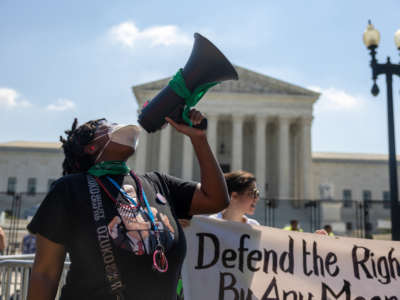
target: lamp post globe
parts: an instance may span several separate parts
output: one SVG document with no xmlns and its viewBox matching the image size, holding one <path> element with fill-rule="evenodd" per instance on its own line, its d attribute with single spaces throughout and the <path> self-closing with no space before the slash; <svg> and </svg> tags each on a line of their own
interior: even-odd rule
<svg viewBox="0 0 400 300">
<path fill-rule="evenodd" d="M 370 20 L 368 23 L 368 25 L 363 35 L 363 41 L 367 48 L 369 49 L 372 47 L 376 48 L 377 47 L 378 47 L 380 40 L 380 34 L 378 30 L 374 28 Z"/>
<path fill-rule="evenodd" d="M 397 48 L 398 49 L 400 50 L 400 29 L 398 29 L 395 34 L 394 36 L 394 40 Z"/>
</svg>

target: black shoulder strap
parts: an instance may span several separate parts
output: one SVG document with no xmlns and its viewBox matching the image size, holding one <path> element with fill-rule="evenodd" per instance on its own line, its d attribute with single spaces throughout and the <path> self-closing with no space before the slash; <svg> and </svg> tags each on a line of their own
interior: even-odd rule
<svg viewBox="0 0 400 300">
<path fill-rule="evenodd" d="M 124 287 L 122 283 L 120 274 L 116 262 L 105 218 L 100 188 L 93 176 L 87 174 L 87 179 L 91 205 L 93 210 L 93 215 L 95 222 L 99 248 L 102 255 L 106 277 L 106 279 L 109 285 L 109 290 L 111 294 L 115 296 L 117 300 L 124 300 L 123 291 Z"/>
</svg>

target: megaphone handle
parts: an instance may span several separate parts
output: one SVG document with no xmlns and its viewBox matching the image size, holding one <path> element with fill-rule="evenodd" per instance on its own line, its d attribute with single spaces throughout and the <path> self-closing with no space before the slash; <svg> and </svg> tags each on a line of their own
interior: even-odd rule
<svg viewBox="0 0 400 300">
<path fill-rule="evenodd" d="M 202 119 L 201 123 L 197 125 L 193 126 L 193 128 L 204 130 L 206 130 L 208 126 L 208 122 L 206 118 L 205 118 L 203 119 Z"/>
</svg>

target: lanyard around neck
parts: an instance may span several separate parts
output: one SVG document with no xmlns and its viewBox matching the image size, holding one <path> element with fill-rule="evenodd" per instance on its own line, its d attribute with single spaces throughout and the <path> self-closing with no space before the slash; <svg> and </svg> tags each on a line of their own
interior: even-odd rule
<svg viewBox="0 0 400 300">
<path fill-rule="evenodd" d="M 136 208 L 138 207 L 139 203 L 136 202 L 133 197 L 132 197 L 125 192 L 118 184 L 115 180 L 108 176 L 105 177 L 120 191 L 120 192 L 128 201 L 132 203 L 132 205 Z"/>
<path fill-rule="evenodd" d="M 151 209 L 145 193 L 140 180 L 136 174 L 132 171 L 130 171 L 130 174 L 131 176 L 135 181 L 139 191 L 139 197 L 142 197 L 142 202 L 144 202 L 148 211 L 149 218 L 153 228 L 154 228 L 154 231 L 158 232 L 158 228 L 156 224 L 154 216 Z"/>
</svg>

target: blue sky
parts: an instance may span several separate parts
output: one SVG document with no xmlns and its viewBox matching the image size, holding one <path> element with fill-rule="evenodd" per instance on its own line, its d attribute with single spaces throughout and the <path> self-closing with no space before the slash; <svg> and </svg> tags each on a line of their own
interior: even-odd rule
<svg viewBox="0 0 400 300">
<path fill-rule="evenodd" d="M 104 116 L 110 120 L 123 123 L 137 123 L 137 107 L 131 86 L 173 75 L 186 62 L 191 50 L 194 32 L 200 32 L 214 42 L 234 64 L 298 85 L 323 92 L 315 107 L 312 138 L 313 151 L 387 153 L 386 84 L 383 76 L 377 81 L 382 93 L 376 98 L 369 93 L 372 85 L 369 54 L 362 42 L 362 34 L 369 18 L 381 33 L 381 43 L 378 49 L 378 59 L 382 63 L 389 55 L 395 63 L 400 61 L 399 53 L 394 46 L 393 35 L 400 26 L 400 0 L 373 1 L 369 0 L 227 1 L 74 1 L 22 1 L 0 0 L 0 128 L 0 142 L 19 140 L 42 141 L 57 141 L 60 134 L 71 125 L 75 116 L 82 122 Z M 394 92 L 397 148 L 400 152 L 399 78 L 394 79 Z"/>
</svg>

